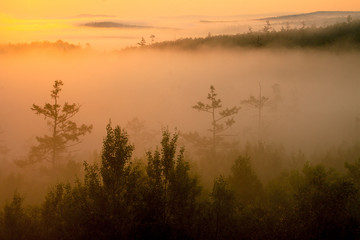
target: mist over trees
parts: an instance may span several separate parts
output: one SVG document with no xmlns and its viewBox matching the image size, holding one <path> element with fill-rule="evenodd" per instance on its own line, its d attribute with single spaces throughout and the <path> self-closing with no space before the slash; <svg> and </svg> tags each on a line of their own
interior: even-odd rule
<svg viewBox="0 0 360 240">
<path fill-rule="evenodd" d="M 360 28 L 360 20 L 348 15 L 348 16 L 334 24 L 323 26 L 317 26 L 314 24 L 307 24 L 305 20 L 301 22 L 301 26 L 292 26 L 288 21 L 277 23 L 276 27 L 272 25 L 272 20 L 279 20 L 275 18 L 265 18 L 263 27 L 255 32 L 250 25 L 247 33 L 227 34 L 221 34 L 217 35 L 209 33 L 206 37 L 187 38 L 187 37 L 171 41 L 155 41 L 155 35 L 150 34 L 148 44 L 143 36 L 139 41 L 133 43 L 137 47 L 129 47 L 119 50 L 118 53 L 132 51 L 145 48 L 150 49 L 167 50 L 171 49 L 182 50 L 189 50 L 219 48 L 230 49 L 239 48 L 262 49 L 276 49 L 280 48 L 291 49 L 318 49 L 334 51 L 349 50 L 359 50 L 360 38 L 358 33 Z M 0 45 L 0 54 L 7 54 L 40 51 L 57 51 L 62 53 L 83 52 L 90 49 L 90 44 L 86 43 L 84 46 L 73 44 L 62 40 L 58 40 L 53 42 L 45 41 L 39 42 L 39 41 L 28 43 L 6 44 Z"/>
<path fill-rule="evenodd" d="M 38 51 L 44 50 L 48 50 L 61 51 L 65 53 L 68 52 L 79 51 L 82 49 L 80 45 L 77 45 L 60 40 L 54 42 L 44 41 L 40 42 L 24 43 L 10 44 L 4 45 L 6 44 L 0 45 L 0 54 L 20 53 L 37 50 Z"/>
<path fill-rule="evenodd" d="M 186 155 L 186 148 L 178 147 L 179 133 L 163 129 L 160 146 L 137 158 L 132 157 L 135 147 L 130 141 L 127 131 L 119 126 L 112 127 L 111 120 L 107 125 L 100 158 L 83 161 L 83 174 L 79 174 L 76 180 L 57 181 L 46 193 L 45 197 L 37 204 L 25 205 L 26 197 L 19 192 L 15 192 L 12 199 L 7 200 L 0 212 L 0 238 L 7 239 L 204 239 L 236 239 L 240 238 L 253 239 L 358 239 L 360 226 L 360 201 L 358 176 L 360 172 L 359 146 L 355 144 L 352 152 L 346 151 L 338 153 L 337 158 L 344 161 L 343 171 L 330 168 L 332 154 L 320 158 L 322 163 L 309 163 L 302 153 L 291 156 L 263 141 L 254 144 L 248 143 L 242 147 L 236 145 L 229 147 L 233 151 L 227 152 L 220 148 L 214 155 L 211 141 L 208 149 L 202 150 L 208 154 L 199 154 L 200 163 L 215 168 L 221 167 L 227 171 L 209 171 L 199 168 L 196 162 L 190 160 L 192 155 Z M 49 118 L 51 129 L 63 129 L 61 123 L 65 126 L 78 126 L 71 123 L 66 125 L 66 121 L 79 112 L 79 105 L 65 103 L 62 107 L 58 102 L 62 81 L 55 81 L 51 94 L 54 103 L 48 103 L 43 107 L 34 104 L 32 108 L 34 112 Z M 229 127 L 235 123 L 232 117 L 239 111 L 239 107 L 222 109 L 222 100 L 218 98 L 214 86 L 210 86 L 208 97 L 209 103 L 198 102 L 193 108 L 210 114 L 211 130 L 220 135 L 223 128 L 216 128 L 222 120 L 230 119 Z M 143 122 L 136 118 L 126 124 L 135 134 L 146 136 Z M 53 151 L 60 154 L 64 147 L 52 149 L 54 145 L 50 143 L 48 159 L 52 160 Z M 257 110 L 264 101 L 253 97 L 248 101 L 253 101 Z M 84 125 L 85 133 L 90 131 L 92 127 Z M 80 131 L 71 131 L 63 136 L 69 136 Z M 76 140 L 80 135 L 75 134 L 70 140 Z M 59 144 L 67 143 L 65 137 Z M 259 99 L 268 99 L 260 94 Z M 359 160 L 349 161 L 355 157 Z M 54 168 L 60 167 L 57 163 Z"/>
<path fill-rule="evenodd" d="M 262 95 L 261 83 L 259 81 L 259 94 L 257 98 L 253 96 L 251 96 L 247 99 L 246 100 L 242 100 L 241 103 L 245 105 L 248 105 L 258 110 L 258 141 L 261 142 L 262 121 L 262 111 L 266 103 L 268 102 L 269 98 Z"/>
<path fill-rule="evenodd" d="M 72 183 L 59 183 L 50 189 L 41 205 L 29 207 L 24 206 L 24 198 L 17 192 L 12 199 L 6 203 L 0 214 L 0 237 L 4 239 L 182 239 L 290 239 L 358 239 L 360 226 L 359 189 L 358 177 L 360 170 L 359 160 L 353 163 L 346 163 L 346 172 L 340 173 L 321 165 L 306 164 L 300 169 L 285 172 L 267 183 L 262 183 L 253 168 L 251 157 L 239 155 L 233 163 L 229 175 L 216 178 L 210 191 L 202 188 L 198 177 L 193 171 L 190 164 L 185 158 L 184 149 L 177 147 L 178 135 L 163 129 L 161 147 L 147 153 L 146 162 L 135 162 L 132 158 L 134 146 L 129 143 L 127 132 L 118 126 L 113 128 L 110 122 L 106 128 L 100 164 L 84 162 L 85 173 L 83 178 Z"/>
<path fill-rule="evenodd" d="M 24 205 L 25 196 L 18 192 L 14 193 L 13 198 L 8 200 L 0 212 L 0 237 L 4 239 L 171 239 L 340 239 L 358 239 L 360 226 L 360 186 L 358 178 L 360 174 L 360 159 L 351 162 L 345 161 L 344 171 L 339 171 L 322 164 L 310 164 L 301 153 L 291 157 L 263 142 L 255 144 L 247 144 L 243 150 L 236 151 L 229 155 L 219 150 L 215 156 L 211 148 L 205 150 L 212 154 L 212 158 L 227 159 L 228 162 L 216 162 L 222 165 L 230 164 L 229 172 L 213 176 L 211 186 L 204 182 L 204 171 L 194 170 L 194 162 L 187 161 L 186 149 L 178 146 L 179 133 L 163 129 L 160 146 L 146 152 L 145 156 L 135 159 L 133 153 L 136 146 L 130 143 L 127 131 L 119 126 L 112 127 L 111 120 L 107 125 L 100 159 L 83 162 L 84 175 L 74 181 L 58 182 L 49 189 L 40 205 Z M 194 108 L 201 111 L 210 112 L 212 117 L 222 106 L 213 86 L 210 86 L 209 105 L 199 102 Z M 55 81 L 51 95 L 55 102 L 42 108 L 34 104 L 33 109 L 41 112 L 48 108 L 54 113 L 61 108 L 57 101 L 63 83 L 59 81 Z M 145 128 L 141 120 L 135 118 L 126 125 L 139 135 Z M 226 109 L 215 120 L 230 117 L 238 112 L 239 107 L 233 107 L 234 112 Z M 283 157 L 290 165 L 295 160 L 297 165 L 284 168 L 277 165 Z M 257 165 L 261 165 L 274 174 L 267 177 Z M 211 155 L 201 155 L 211 166 Z M 77 105 L 71 105 L 73 110 L 69 116 L 78 112 Z M 351 155 L 340 155 L 341 159 L 352 159 Z M 259 104 L 259 100 L 253 97 L 254 104 Z M 360 151 L 355 150 L 353 154 L 360 156 Z"/>
<path fill-rule="evenodd" d="M 215 87 L 211 85 L 210 90 L 207 97 L 209 103 L 204 103 L 200 101 L 191 108 L 193 108 L 201 112 L 205 112 L 211 114 L 211 128 L 207 130 L 209 130 L 212 135 L 211 142 L 212 140 L 212 145 L 211 149 L 215 155 L 216 149 L 222 138 L 222 137 L 227 136 L 222 133 L 232 126 L 235 122 L 233 115 L 236 115 L 240 109 L 240 107 L 225 108 L 223 109 L 221 98 L 217 98 L 217 94 L 215 90 Z M 187 134 L 187 139 L 191 140 Z"/>
<path fill-rule="evenodd" d="M 316 58 L 327 71 L 332 67 L 345 59 L 346 68 L 323 75 L 323 71 L 312 71 L 296 76 L 294 69 L 304 72 L 312 62 L 299 67 L 300 55 L 291 58 L 293 66 L 285 65 L 282 58 L 275 59 L 269 54 L 254 57 L 247 62 L 241 56 L 247 52 L 233 55 L 229 58 L 189 55 L 206 63 L 193 67 L 187 54 L 184 62 L 173 61 L 183 56 L 177 52 L 162 61 L 152 63 L 151 55 L 142 55 L 139 59 L 127 54 L 124 61 L 111 66 L 104 57 L 106 68 L 96 72 L 90 71 L 101 67 L 98 58 L 76 70 L 84 74 L 83 82 L 69 81 L 74 90 L 69 96 L 82 98 L 79 89 L 89 95 L 86 107 L 68 103 L 60 104 L 63 82 L 59 80 L 55 81 L 51 93 L 51 101 L 42 105 L 25 106 L 28 114 L 43 125 L 38 116 L 48 121 L 49 131 L 43 136 L 36 132 L 36 144 L 30 152 L 34 163 L 27 168 L 9 167 L 12 159 L 7 155 L 11 149 L 5 136 L 14 129 L 3 129 L 0 142 L 0 239 L 229 239 L 360 239 L 360 149 L 357 87 L 357 71 L 357 57 L 337 55 L 330 61 L 316 53 L 304 59 Z M 95 131 L 101 132 L 102 147 L 98 154 L 95 140 L 88 145 L 90 154 L 76 155 L 67 154 L 67 146 L 79 143 L 82 137 Z M 346 23 L 322 29 L 287 29 L 283 36 L 295 37 L 303 31 L 310 40 L 311 30 L 336 34 L 335 27 L 355 29 L 358 23 L 351 19 Z M 241 36 L 257 41 L 274 38 L 263 46 L 271 46 L 281 34 L 272 30 L 273 26 L 269 23 L 266 30 L 260 33 L 252 32 Z M 164 126 L 171 119 L 178 119 L 177 123 L 198 122 L 195 132 L 187 133 L 185 127 L 172 132 Z M 350 132 L 343 143 L 340 135 L 326 135 L 320 127 L 328 122 L 331 127 L 343 128 Z M 87 111 L 88 121 L 96 121 L 95 116 L 101 118 L 97 125 L 101 130 L 85 124 L 78 125 L 73 118 Z M 299 139 L 302 133 L 306 138 L 300 139 L 295 151 L 286 148 L 292 134 Z M 266 76 L 276 76 L 275 81 L 265 81 L 263 89 L 256 84 L 265 77 L 259 73 L 264 70 Z M 314 146 L 315 152 L 302 150 L 304 139 Z M 161 126 L 163 131 L 157 131 L 145 122 L 156 118 L 156 126 Z M 208 89 L 207 98 L 194 105 L 203 89 Z M 298 127 L 277 142 L 271 138 Z M 53 68 L 61 73 L 73 61 Z M 264 137 L 250 139 L 257 127 Z M 307 90 L 298 95 L 288 85 Z M 279 61 L 284 68 L 273 69 L 272 61 Z M 224 68 L 217 75 L 210 71 L 213 66 Z M 221 40 L 222 36 L 210 36 L 203 41 Z M 309 125 L 303 118 L 312 121 L 320 121 L 319 125 Z M 130 118 L 141 111 L 145 112 L 142 117 Z M 217 95 L 226 87 L 230 94 Z M 153 44 L 139 47 L 136 51 L 157 45 Z M 98 85 L 90 81 L 103 76 Z M 310 138 L 318 135 L 321 140 L 317 142 Z M 199 76 L 207 82 L 194 81 Z M 268 93 L 269 86 L 273 86 L 273 94 Z M 220 76 L 219 80 L 212 85 L 208 84 Z M 260 68 L 255 63 L 262 57 Z M 261 126 L 261 122 L 269 122 L 268 126 Z M 112 69 L 122 70 L 113 75 Z M 46 162 L 50 163 L 52 170 L 48 170 Z M 305 37 L 294 41 L 308 41 Z M 339 141 L 327 142 L 331 137 Z M 278 78 L 287 78 L 278 84 Z M 36 98 L 35 89 L 30 98 Z M 238 70 L 242 66 L 250 71 Z M 122 69 L 130 69 L 131 75 Z M 327 112 L 326 107 L 336 110 Z M 160 70 L 154 68 L 162 63 Z M 310 84 L 300 85 L 308 80 Z M 112 113 L 112 120 L 106 123 Z M 342 122 L 332 117 L 336 115 Z M 114 123 L 120 122 L 124 128 Z M 227 135 L 237 135 L 235 139 Z M 188 74 L 181 72 L 182 67 Z"/>
<path fill-rule="evenodd" d="M 61 80 L 55 80 L 51 93 L 52 103 L 45 103 L 43 107 L 35 104 L 34 103 L 31 109 L 36 114 L 44 117 L 50 130 L 50 135 L 45 135 L 42 137 L 37 136 L 36 138 L 38 145 L 32 147 L 27 160 L 18 160 L 16 164 L 20 165 L 33 164 L 33 163 L 45 161 L 50 162 L 54 169 L 63 154 L 68 148 L 77 144 L 80 142 L 80 137 L 92 132 L 92 125 L 87 125 L 83 124 L 79 127 L 75 122 L 71 120 L 80 110 L 80 105 L 74 103 L 70 104 L 66 102 L 62 105 L 59 104 L 60 93 L 62 89 L 63 83 Z"/>
<path fill-rule="evenodd" d="M 288 24 L 284 24 L 281 29 L 276 30 L 271 24 L 271 20 L 266 20 L 262 31 L 253 31 L 250 26 L 249 32 L 233 35 L 210 35 L 205 38 L 185 38 L 172 41 L 158 42 L 146 47 L 158 49 L 169 49 L 190 50 L 219 47 L 224 48 L 252 48 L 261 49 L 266 48 L 309 49 L 342 50 L 358 50 L 360 45 L 360 20 L 353 20 L 348 17 L 344 22 L 324 27 L 306 26 L 304 21 L 302 27 L 298 28 L 290 28 Z"/>
</svg>

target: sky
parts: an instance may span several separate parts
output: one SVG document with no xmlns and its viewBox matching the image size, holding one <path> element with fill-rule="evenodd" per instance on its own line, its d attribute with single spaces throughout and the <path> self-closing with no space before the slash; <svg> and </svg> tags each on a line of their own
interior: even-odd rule
<svg viewBox="0 0 360 240">
<path fill-rule="evenodd" d="M 356 0 L 339 1 L 337 0 L 296 0 L 292 1 L 284 0 L 272 0 L 274 1 L 262 0 L 253 1 L 245 0 L 163 0 L 134 0 L 130 1 L 118 0 L 57 0 L 50 1 L 46 0 L 2 0 L 0 3 L 0 11 L 11 16 L 23 18 L 38 18 L 61 17 L 68 17 L 74 15 L 87 13 L 98 14 L 105 14 L 118 15 L 126 17 L 146 17 L 184 15 L 194 14 L 207 15 L 223 15 L 246 14 L 253 14 L 279 12 L 304 12 L 324 10 L 341 11 L 345 11 L 360 10 L 360 1 Z"/>
<path fill-rule="evenodd" d="M 158 41 L 167 40 L 172 40 L 182 37 L 206 36 L 208 32 L 223 34 L 243 31 L 249 27 L 244 24 L 234 23 L 242 21 L 234 16 L 250 17 L 256 15 L 278 15 L 319 11 L 360 11 L 360 0 L 346 0 L 342 1 L 334 0 L 304 0 L 300 1 L 276 0 L 271 1 L 265 0 L 250 1 L 238 0 L 136 0 L 129 1 L 119 0 L 55 0 L 51 1 L 45 0 L 0 0 L 0 44 L 39 41 L 55 41 L 59 39 L 75 43 L 83 44 L 90 43 L 96 46 L 130 46 L 136 44 L 141 37 L 155 35 Z M 217 26 L 217 29 L 197 24 L 203 18 L 213 17 L 226 17 L 230 19 L 220 19 L 234 22 L 230 26 Z M 119 27 L 103 28 L 90 27 L 86 24 L 96 22 L 106 22 L 125 24 Z"/>
</svg>

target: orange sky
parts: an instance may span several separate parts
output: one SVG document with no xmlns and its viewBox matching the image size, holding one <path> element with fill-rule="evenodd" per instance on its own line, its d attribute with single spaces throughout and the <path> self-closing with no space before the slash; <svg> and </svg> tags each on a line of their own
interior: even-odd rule
<svg viewBox="0 0 360 240">
<path fill-rule="evenodd" d="M 255 0 L 251 1 L 247 0 L 133 0 L 129 1 L 119 0 L 54 0 L 2 0 L 0 3 L 0 12 L 18 18 L 38 18 L 61 17 L 67 17 L 83 13 L 104 14 L 112 14 L 126 17 L 163 16 L 184 15 L 191 14 L 214 15 L 246 14 L 280 12 L 307 12 L 323 10 L 340 10 L 353 11 L 360 10 L 360 0 L 345 0 L 341 1 L 337 0 L 295 0 L 291 1 L 287 0 Z"/>
<path fill-rule="evenodd" d="M 128 39 L 135 38 L 128 41 L 135 44 L 140 36 L 146 36 L 161 30 L 157 29 L 142 33 L 130 34 L 123 32 L 99 29 L 87 30 L 76 25 L 81 19 L 74 17 L 80 14 L 89 14 L 110 15 L 115 16 L 117 21 L 127 21 L 131 24 L 149 25 L 166 28 L 177 28 L 176 23 L 165 20 L 154 24 L 153 19 L 157 17 L 170 17 L 188 15 L 215 16 L 228 16 L 248 14 L 272 14 L 301 13 L 317 11 L 360 11 L 360 0 L 304 0 L 300 1 L 276 0 L 204 0 L 100 0 L 0 0 L 0 43 L 39 41 L 46 40 L 53 41 L 59 39 L 82 42 L 80 38 L 84 39 L 88 37 L 97 38 L 104 36 Z M 178 37 L 187 37 L 178 32 L 167 32 L 167 39 L 174 39 Z M 202 36 L 211 30 L 198 33 Z M 95 21 L 95 19 L 90 19 L 86 21 Z M 159 37 L 164 33 L 157 33 Z"/>
</svg>

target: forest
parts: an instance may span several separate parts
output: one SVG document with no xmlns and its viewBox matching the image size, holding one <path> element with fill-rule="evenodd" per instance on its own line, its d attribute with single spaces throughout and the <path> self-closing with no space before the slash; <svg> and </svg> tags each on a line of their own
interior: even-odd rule
<svg viewBox="0 0 360 240">
<path fill-rule="evenodd" d="M 347 22 L 321 28 L 307 27 L 277 31 L 267 22 L 262 31 L 230 36 L 218 36 L 145 44 L 113 53 L 110 57 L 105 54 L 86 55 L 81 47 L 61 41 L 0 46 L 0 54 L 9 70 L 0 70 L 0 77 L 10 82 L 0 83 L 0 104 L 7 103 L 1 121 L 14 129 L 0 127 L 0 239 L 210 239 L 360 239 L 360 126 L 358 70 L 357 64 L 360 39 L 360 21 L 349 18 Z M 3 55 L 33 49 L 59 50 L 61 56 L 39 58 L 34 65 L 33 58 L 25 59 L 17 56 L 7 59 Z M 52 73 L 70 79 L 55 80 L 48 96 L 49 78 Z M 31 134 L 32 140 L 25 145 L 16 138 L 11 139 L 9 132 L 26 138 Z M 18 88 L 13 87 L 18 77 L 31 79 Z M 289 51 L 276 56 L 263 49 L 277 52 L 281 47 Z M 19 115 L 11 115 L 10 111 L 20 104 Z M 142 119 L 157 122 L 149 128 Z M 210 48 L 223 48 L 218 52 L 205 53 Z M 79 153 L 76 148 L 83 145 L 89 149 Z M 70 103 L 65 100 L 74 99 L 87 104 Z M 25 127 L 17 122 L 17 118 L 26 123 Z M 20 72 L 13 66 L 23 65 Z M 178 53 L 181 49 L 192 53 Z M 194 49 L 206 51 L 193 53 Z M 37 105 L 46 98 L 45 104 Z"/>
<path fill-rule="evenodd" d="M 155 41 L 156 35 L 151 35 L 147 42 L 143 36 L 138 43 L 135 42 L 136 47 L 128 47 L 116 52 L 133 51 L 138 47 L 164 50 L 168 49 L 175 50 L 184 50 L 191 51 L 204 48 L 216 48 L 235 49 L 233 48 L 277 49 L 281 48 L 286 49 L 312 49 L 333 50 L 337 51 L 342 50 L 359 50 L 360 40 L 360 19 L 353 19 L 350 14 L 345 21 L 323 26 L 307 25 L 305 21 L 301 21 L 301 26 L 295 26 L 289 22 L 282 22 L 280 29 L 278 22 L 276 26 L 272 26 L 271 19 L 265 21 L 264 26 L 259 30 L 255 30 L 249 25 L 247 33 L 230 34 L 222 35 L 213 35 L 209 32 L 207 37 L 189 38 L 182 38 L 172 41 Z M 9 44 L 4 44 L 0 45 L 0 54 L 12 52 L 16 52 L 36 50 L 38 51 L 42 49 L 49 50 L 49 49 L 58 50 L 66 52 L 77 51 L 87 51 L 91 44 L 84 46 L 72 44 L 61 40 L 54 42 L 44 41 L 40 42 Z"/>
<path fill-rule="evenodd" d="M 15 193 L 12 199 L 7 202 L 1 211 L 0 232 L 1 239 L 266 239 L 359 239 L 360 195 L 360 159 L 350 163 L 345 162 L 345 171 L 341 172 L 321 164 L 304 163 L 300 168 L 284 171 L 265 183 L 260 180 L 252 165 L 251 154 L 245 155 L 238 154 L 234 155 L 229 174 L 216 177 L 211 188 L 205 188 L 185 157 L 184 148 L 178 147 L 178 133 L 164 130 L 159 148 L 152 152 L 147 152 L 145 163 L 131 159 L 134 146 L 129 143 L 127 132 L 118 126 L 114 127 L 109 123 L 106 128 L 100 163 L 83 162 L 84 176 L 73 182 L 63 182 L 55 184 L 47 193 L 41 204 L 26 207 L 21 193 Z M 255 154 L 265 154 L 264 161 L 277 161 L 262 145 L 255 146 Z M 208 163 L 219 161 L 220 155 L 212 153 L 203 158 Z"/>
<path fill-rule="evenodd" d="M 63 81 L 55 81 L 51 93 L 52 103 L 47 103 L 42 107 L 33 103 L 32 111 L 49 119 L 51 134 L 43 137 L 37 137 L 38 145 L 31 148 L 27 160 L 16 162 L 20 166 L 30 165 L 44 161 L 51 163 L 45 173 L 54 176 L 64 175 L 70 168 L 77 175 L 76 179 L 53 183 L 40 204 L 24 205 L 24 197 L 21 192 L 15 192 L 12 198 L 7 200 L 0 213 L 0 239 L 290 239 L 358 239 L 360 232 L 360 148 L 359 141 L 351 148 L 337 150 L 320 157 L 322 163 L 310 163 L 302 152 L 288 157 L 283 151 L 269 146 L 259 138 L 257 143 L 248 144 L 242 149 L 227 145 L 220 133 L 235 123 L 233 117 L 241 109 L 237 107 L 222 109 L 222 101 L 217 95 L 215 87 L 211 86 L 207 99 L 209 103 L 199 102 L 193 106 L 195 110 L 212 113 L 212 137 L 200 138 L 192 134 L 182 134 L 176 129 L 172 132 L 167 128 L 163 129 L 160 145 L 140 158 L 134 158 L 132 154 L 136 146 L 130 143 L 127 130 L 117 125 L 113 127 L 111 121 L 107 124 L 100 159 L 96 161 L 84 161 L 82 165 L 83 171 L 74 170 L 80 164 L 72 163 L 67 154 L 67 142 L 78 142 L 80 137 L 91 132 L 92 125 L 78 125 L 69 119 L 79 112 L 79 105 L 66 103 L 61 106 L 58 102 L 63 85 Z M 200 163 L 196 171 L 184 147 L 179 146 L 179 138 L 197 143 L 200 147 L 194 147 Z M 268 98 L 259 96 L 244 100 L 243 104 L 251 104 L 261 110 Z M 216 175 L 219 168 L 228 169 L 226 174 Z M 343 162 L 343 168 L 329 167 Z"/>
<path fill-rule="evenodd" d="M 326 50 L 339 50 L 348 49 L 358 50 L 360 41 L 360 20 L 355 20 L 349 15 L 346 21 L 327 26 L 319 27 L 313 25 L 309 26 L 303 21 L 301 27 L 291 27 L 289 22 L 285 22 L 280 29 L 276 29 L 268 19 L 260 31 L 253 31 L 250 25 L 248 33 L 241 33 L 234 35 L 216 35 L 212 36 L 210 32 L 206 38 L 185 38 L 174 41 L 169 41 L 161 42 L 149 45 L 149 47 L 157 49 L 169 49 L 192 50 L 196 49 L 220 47 L 225 48 L 255 48 L 259 49 L 266 48 L 280 48 L 291 49 L 295 48 L 306 49 L 312 49 L 314 48 Z"/>
</svg>

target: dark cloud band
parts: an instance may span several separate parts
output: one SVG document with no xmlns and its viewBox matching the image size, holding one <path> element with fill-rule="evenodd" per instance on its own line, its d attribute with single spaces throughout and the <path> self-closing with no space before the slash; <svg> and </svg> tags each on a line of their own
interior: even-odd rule
<svg viewBox="0 0 360 240">
<path fill-rule="evenodd" d="M 136 25 L 126 24 L 114 22 L 108 21 L 103 21 L 99 22 L 90 22 L 79 25 L 82 26 L 97 28 L 127 28 L 125 29 L 134 28 L 151 28 L 150 26 L 146 26 Z"/>
</svg>

